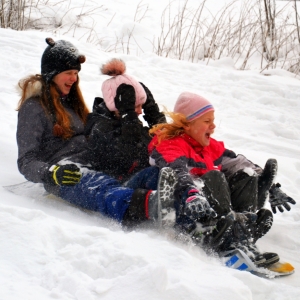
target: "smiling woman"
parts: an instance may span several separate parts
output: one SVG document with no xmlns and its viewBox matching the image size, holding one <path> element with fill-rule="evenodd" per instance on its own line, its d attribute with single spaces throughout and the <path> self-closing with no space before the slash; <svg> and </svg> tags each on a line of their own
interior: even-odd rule
<svg viewBox="0 0 300 300">
<path fill-rule="evenodd" d="M 72 86 L 78 79 L 78 71 L 76 70 L 66 70 L 68 71 L 64 71 L 58 74 L 53 78 L 53 82 L 57 85 L 58 89 L 61 91 L 62 95 L 68 95 L 70 91 Z"/>
</svg>

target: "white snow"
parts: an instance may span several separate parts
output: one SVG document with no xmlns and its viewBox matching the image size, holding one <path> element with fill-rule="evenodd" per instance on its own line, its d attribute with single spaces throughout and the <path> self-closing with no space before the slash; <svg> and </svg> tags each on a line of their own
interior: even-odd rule
<svg viewBox="0 0 300 300">
<path fill-rule="evenodd" d="M 89 300 L 100 299 L 221 299 L 225 300 L 242 299 L 298 299 L 300 295 L 300 205 L 300 81 L 291 73 L 278 69 L 266 71 L 269 76 L 260 75 L 259 70 L 236 71 L 230 59 L 222 59 L 209 65 L 159 57 L 152 53 L 150 46 L 147 52 L 133 53 L 129 55 L 103 51 L 94 43 L 89 43 L 71 32 L 43 32 L 31 30 L 22 32 L 8 29 L 0 29 L 0 108 L 1 112 L 0 139 L 0 296 L 0 300 L 67 299 Z M 226 146 L 238 153 L 242 153 L 252 161 L 263 167 L 267 159 L 271 157 L 278 159 L 279 167 L 277 181 L 281 183 L 283 190 L 297 201 L 290 212 L 276 213 L 271 231 L 257 242 L 260 250 L 279 253 L 281 260 L 291 262 L 296 270 L 292 276 L 276 279 L 261 279 L 247 272 L 232 270 L 223 266 L 217 259 L 209 257 L 199 248 L 173 241 L 171 235 L 153 230 L 139 230 L 125 233 L 118 224 L 98 214 L 83 211 L 58 199 L 41 195 L 39 188 L 30 188 L 19 196 L 8 191 L 2 187 L 26 181 L 17 169 L 17 147 L 15 137 L 17 118 L 16 109 L 19 97 L 15 88 L 19 78 L 40 72 L 40 58 L 46 46 L 45 39 L 48 35 L 56 39 L 68 39 L 88 58 L 80 73 L 80 83 L 86 101 L 91 109 L 95 96 L 101 96 L 101 84 L 107 77 L 100 74 L 99 67 L 110 58 L 117 57 L 126 61 L 128 75 L 132 75 L 148 87 L 161 107 L 171 110 L 178 95 L 184 91 L 195 92 L 208 98 L 216 108 L 216 129 L 214 138 L 225 141 Z M 139 1 L 120 1 L 96 1 L 98 5 L 105 4 L 108 9 L 98 17 L 106 20 L 97 29 L 108 38 L 113 38 L 115 29 L 126 33 L 126 26 L 133 22 L 134 10 Z M 146 18 L 139 24 L 135 37 L 142 44 L 146 44 L 145 34 L 150 37 L 152 28 L 157 30 L 154 20 L 159 17 L 168 0 L 151 0 Z M 76 19 L 75 10 L 68 12 L 67 22 Z M 57 12 L 57 20 L 68 10 Z M 114 27 L 106 28 L 112 17 Z"/>
</svg>

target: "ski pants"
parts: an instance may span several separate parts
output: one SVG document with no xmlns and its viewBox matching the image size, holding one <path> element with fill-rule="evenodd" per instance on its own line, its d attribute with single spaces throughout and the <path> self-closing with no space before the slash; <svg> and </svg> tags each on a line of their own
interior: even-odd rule
<svg viewBox="0 0 300 300">
<path fill-rule="evenodd" d="M 158 167 L 152 166 L 153 167 L 148 167 L 140 171 L 134 175 L 125 183 L 124 182 L 124 186 L 134 189 L 136 189 L 140 188 L 150 190 L 156 190 L 158 185 L 159 173 L 160 169 Z"/>
<path fill-rule="evenodd" d="M 201 177 L 205 184 L 204 191 L 212 208 L 216 211 L 218 215 L 226 215 L 231 209 L 237 212 L 255 212 L 257 209 L 257 176 L 250 176 L 246 173 L 242 171 L 239 171 L 234 174 L 227 180 L 225 176 L 222 172 L 213 170 L 208 172 Z"/>
<path fill-rule="evenodd" d="M 200 177 L 204 184 L 203 191 L 210 205 L 217 213 L 218 217 L 214 219 L 206 217 L 199 218 L 198 222 L 205 226 L 214 226 L 222 216 L 226 216 L 231 210 L 238 212 L 243 212 L 253 208 L 252 198 L 248 196 L 252 189 L 256 187 L 255 182 L 251 178 L 245 179 L 243 175 L 242 179 L 239 173 L 232 177 L 236 179 L 236 185 L 229 184 L 223 172 L 215 170 L 211 170 Z M 196 227 L 196 222 L 191 219 L 187 216 L 177 211 L 176 216 L 176 225 L 178 229 L 187 232 L 192 232 Z"/>
<path fill-rule="evenodd" d="M 84 173 L 79 183 L 73 186 L 60 186 L 59 194 L 57 195 L 66 201 L 85 209 L 99 212 L 120 222 L 122 221 L 125 213 L 128 208 L 133 193 L 133 189 L 122 186 L 119 181 L 103 173 L 94 171 L 89 171 Z"/>
<path fill-rule="evenodd" d="M 258 177 L 249 175 L 241 170 L 232 175 L 230 178 L 226 178 L 223 172 L 212 170 L 201 176 L 201 179 L 204 183 L 204 192 L 212 208 L 216 211 L 219 216 L 223 216 L 230 212 L 232 209 L 237 212 L 242 212 L 246 211 L 251 212 L 255 212 L 258 206 L 257 199 L 257 187 Z M 155 190 L 156 191 L 159 177 L 159 167 L 148 167 L 137 173 L 133 177 L 127 181 L 124 185 L 133 189 L 141 188 Z"/>
<path fill-rule="evenodd" d="M 262 203 L 258 203 L 258 176 L 251 176 L 245 173 L 242 169 L 231 176 L 227 179 L 230 190 L 231 196 L 231 202 L 233 210 L 237 212 L 245 212 L 243 211 L 252 212 L 256 212 L 258 208 L 263 208 L 266 197 L 260 197 Z"/>
</svg>

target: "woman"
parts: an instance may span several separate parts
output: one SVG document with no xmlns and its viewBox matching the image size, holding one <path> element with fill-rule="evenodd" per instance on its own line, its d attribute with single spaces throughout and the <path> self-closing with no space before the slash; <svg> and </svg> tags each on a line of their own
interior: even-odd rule
<svg viewBox="0 0 300 300">
<path fill-rule="evenodd" d="M 214 108 L 210 102 L 201 96 L 189 92 L 185 92 L 180 95 L 170 116 L 173 122 L 169 124 L 159 124 L 149 131 L 155 135 L 149 146 L 151 164 L 162 168 L 167 166 L 173 168 L 177 175 L 178 182 L 175 187 L 174 202 L 176 213 L 176 221 L 181 230 L 194 234 L 197 224 L 205 225 L 214 221 L 217 225 L 218 231 L 227 230 L 233 225 L 239 233 L 237 239 L 227 239 L 225 243 L 216 243 L 215 251 L 222 252 L 229 249 L 241 248 L 248 251 L 250 257 L 259 265 L 267 265 L 279 259 L 278 255 L 273 253 L 260 254 L 254 244 L 258 238 L 262 237 L 270 229 L 273 219 L 271 211 L 263 208 L 269 190 L 270 191 L 272 208 L 284 206 L 289 210 L 288 202 L 295 204 L 295 201 L 281 192 L 278 186 L 272 185 L 277 171 L 277 163 L 275 159 L 269 159 L 264 169 L 254 164 L 245 157 L 225 148 L 223 142 L 214 140 L 211 136 L 214 132 L 215 127 L 214 120 Z"/>
<path fill-rule="evenodd" d="M 27 180 L 37 183 L 43 183 L 46 190 L 69 202 L 89 210 L 98 211 L 109 217 L 115 219 L 125 225 L 137 224 L 146 220 L 159 221 L 159 205 L 158 193 L 151 191 L 140 189 L 135 190 L 122 187 L 118 181 L 100 172 L 93 171 L 88 168 L 87 153 L 87 140 L 84 134 L 84 129 L 89 112 L 83 99 L 79 86 L 79 79 L 78 74 L 81 69 L 81 64 L 85 62 L 85 56 L 79 54 L 78 50 L 68 41 L 61 40 L 56 42 L 48 37 L 46 41 L 48 45 L 42 56 L 41 63 L 41 75 L 32 75 L 18 82 L 22 92 L 18 108 L 17 142 L 18 146 L 18 168 Z M 164 186 L 164 178 L 160 183 Z"/>
<path fill-rule="evenodd" d="M 91 156 L 89 158 L 95 169 L 99 169 L 123 182 L 127 181 L 132 175 L 149 166 L 149 159 L 147 147 L 151 139 L 148 131 L 154 124 L 166 122 L 165 116 L 160 112 L 151 92 L 147 87 L 126 73 L 126 67 L 124 61 L 117 59 L 113 59 L 103 65 L 101 69 L 102 74 L 110 76 L 110 78 L 104 81 L 102 85 L 103 98 L 96 98 L 94 104 L 93 113 L 88 116 L 86 133 L 89 137 L 89 148 Z M 148 169 L 146 174 L 148 179 L 157 177 L 158 174 L 157 169 Z M 144 112 L 144 120 L 148 123 L 148 126 L 144 126 L 138 117 Z"/>
</svg>

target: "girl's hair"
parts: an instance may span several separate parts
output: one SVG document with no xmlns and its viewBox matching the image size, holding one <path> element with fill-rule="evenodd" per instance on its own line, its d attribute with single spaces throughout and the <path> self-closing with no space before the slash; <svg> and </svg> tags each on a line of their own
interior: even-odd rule
<svg viewBox="0 0 300 300">
<path fill-rule="evenodd" d="M 172 119 L 172 123 L 164 123 L 158 124 L 152 127 L 149 131 L 150 135 L 157 135 L 158 140 L 158 144 L 159 143 L 164 140 L 173 138 L 174 137 L 178 136 L 184 133 L 184 126 L 186 126 L 190 123 L 183 114 L 179 113 L 169 112 L 164 112 L 165 115 L 170 117 Z"/>
<path fill-rule="evenodd" d="M 18 84 L 22 91 L 17 110 L 19 110 L 28 98 L 29 94 L 38 98 L 48 117 L 52 119 L 54 125 L 53 128 L 53 134 L 64 139 L 72 138 L 73 132 L 71 126 L 71 122 L 69 114 L 61 103 L 58 91 L 54 82 L 47 84 L 43 80 L 41 75 L 32 75 L 18 82 Z M 84 101 L 79 85 L 79 76 L 78 80 L 73 84 L 68 97 L 71 107 L 83 122 L 85 125 L 89 111 Z"/>
</svg>

